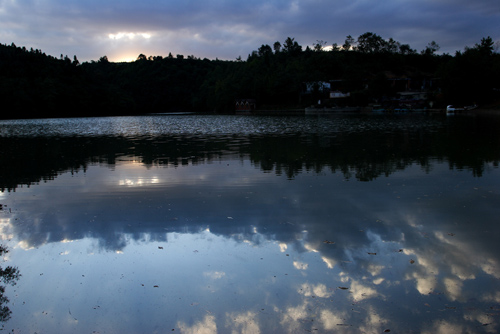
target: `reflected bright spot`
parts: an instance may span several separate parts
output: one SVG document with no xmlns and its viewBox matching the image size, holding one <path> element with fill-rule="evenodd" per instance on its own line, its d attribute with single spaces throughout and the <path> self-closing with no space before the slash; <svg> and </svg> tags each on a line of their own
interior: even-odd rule
<svg viewBox="0 0 500 334">
<path fill-rule="evenodd" d="M 216 318 L 212 315 L 206 315 L 204 319 L 195 323 L 191 326 L 181 321 L 177 322 L 177 327 L 182 328 L 183 333 L 194 333 L 213 334 L 217 333 Z"/>
<path fill-rule="evenodd" d="M 159 178 L 153 178 L 147 179 L 143 178 L 139 178 L 135 180 L 131 179 L 125 179 L 119 180 L 118 184 L 121 186 L 138 186 L 155 184 L 159 184 L 160 182 Z"/>
<path fill-rule="evenodd" d="M 216 279 L 220 279 L 226 276 L 226 273 L 224 272 L 216 271 L 212 271 L 210 272 L 204 272 L 203 274 L 204 276 L 214 280 Z"/>
<path fill-rule="evenodd" d="M 312 245 L 308 244 L 304 244 L 304 248 L 309 251 L 314 253 L 318 253 L 319 251 L 314 248 L 313 247 Z"/>
<path fill-rule="evenodd" d="M 351 290 L 352 296 L 354 300 L 359 301 L 370 298 L 376 297 L 378 294 L 376 290 L 372 288 L 366 286 L 355 280 L 353 280 L 351 284 Z"/>
<path fill-rule="evenodd" d="M 308 268 L 308 264 L 306 263 L 301 262 L 297 261 L 294 261 L 293 264 L 294 267 L 299 270 L 307 270 Z"/>
<path fill-rule="evenodd" d="M 305 296 L 316 296 L 322 298 L 330 298 L 333 293 L 333 291 L 328 289 L 325 284 L 310 285 L 312 284 L 310 284 L 305 283 L 300 286 L 300 288 L 297 292 L 304 295 Z"/>
<path fill-rule="evenodd" d="M 16 247 L 17 248 L 19 248 L 25 250 L 35 249 L 35 247 L 31 246 L 30 245 L 28 241 L 24 240 L 20 242 L 19 242 Z"/>
<path fill-rule="evenodd" d="M 337 312 L 333 313 L 332 311 L 328 310 L 321 310 L 320 320 L 326 330 L 331 330 L 336 329 L 336 331 L 339 327 L 339 324 L 343 324 L 344 323 L 346 318 L 347 318 L 347 314 L 344 312 Z"/>
<path fill-rule="evenodd" d="M 329 269 L 333 269 L 337 263 L 338 262 L 334 259 L 329 258 L 325 256 L 322 256 L 321 258 L 325 264 L 326 264 Z"/>
<path fill-rule="evenodd" d="M 12 223 L 11 218 L 0 218 L 0 240 L 10 240 L 16 236 L 13 232 L 13 227 Z"/>
<path fill-rule="evenodd" d="M 279 246 L 280 248 L 280 252 L 284 252 L 286 251 L 288 247 L 286 243 L 280 243 Z"/>
</svg>

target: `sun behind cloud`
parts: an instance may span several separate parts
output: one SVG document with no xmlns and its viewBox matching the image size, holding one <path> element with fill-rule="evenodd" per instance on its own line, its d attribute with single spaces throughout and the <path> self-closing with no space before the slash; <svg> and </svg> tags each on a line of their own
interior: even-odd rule
<svg viewBox="0 0 500 334">
<path fill-rule="evenodd" d="M 121 31 L 114 33 L 108 33 L 103 40 L 108 44 L 108 57 L 110 61 L 117 62 L 132 62 L 136 60 L 139 54 L 147 50 L 150 43 L 154 36 L 154 34 L 149 32 L 134 32 Z"/>
<path fill-rule="evenodd" d="M 119 32 L 115 34 L 108 34 L 109 39 L 118 40 L 125 39 L 132 40 L 136 38 L 140 38 L 149 39 L 153 36 L 149 33 L 142 33 L 124 32 Z"/>
</svg>

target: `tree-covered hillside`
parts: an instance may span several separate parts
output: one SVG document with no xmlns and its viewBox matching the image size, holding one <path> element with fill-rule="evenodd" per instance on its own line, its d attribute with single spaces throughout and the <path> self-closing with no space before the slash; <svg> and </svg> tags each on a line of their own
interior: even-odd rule
<svg viewBox="0 0 500 334">
<path fill-rule="evenodd" d="M 439 46 L 433 41 L 421 53 L 392 39 L 386 40 L 373 33 L 366 33 L 355 39 L 348 35 L 344 44 L 325 48 L 326 42 L 318 41 L 313 46 L 304 48 L 291 38 L 269 45 L 262 45 L 245 60 L 226 61 L 202 59 L 191 56 L 151 56 L 139 55 L 136 61 L 129 63 L 112 63 L 104 56 L 98 60 L 80 64 L 76 56 L 71 59 L 67 56 L 56 57 L 45 55 L 42 51 L 9 45 L 0 45 L 0 97 L 2 101 L 2 118 L 97 116 L 137 114 L 174 111 L 233 112 L 236 99 L 247 98 L 255 99 L 259 109 L 303 108 L 324 97 L 318 87 L 306 90 L 307 83 L 336 82 L 341 90 L 350 92 L 348 104 L 362 106 L 393 96 L 402 89 L 426 90 L 435 107 L 441 107 L 447 104 L 485 104 L 498 99 L 500 86 L 497 79 L 500 75 L 500 54 L 495 52 L 491 37 L 484 38 L 477 44 L 453 55 L 437 55 Z M 399 81 L 406 82 L 403 88 Z"/>
</svg>

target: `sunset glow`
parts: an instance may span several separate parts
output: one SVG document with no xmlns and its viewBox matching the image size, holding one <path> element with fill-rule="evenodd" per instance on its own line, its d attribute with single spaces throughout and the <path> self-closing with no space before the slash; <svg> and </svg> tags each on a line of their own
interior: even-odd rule
<svg viewBox="0 0 500 334">
<path fill-rule="evenodd" d="M 0 42 L 39 49 L 50 55 L 77 55 L 80 61 L 96 60 L 103 55 L 122 53 L 139 50 L 138 54 L 167 56 L 170 51 L 174 54 L 193 55 L 200 58 L 233 60 L 240 56 L 244 58 L 262 45 L 272 45 L 276 42 L 283 44 L 287 37 L 294 38 L 303 48 L 310 47 L 318 40 L 326 41 L 325 51 L 333 44 L 343 45 L 348 34 L 355 38 L 368 31 L 375 33 L 386 39 L 392 38 L 421 52 L 432 40 L 439 44 L 440 52 L 452 54 L 476 43 L 484 37 L 491 36 L 494 41 L 500 41 L 500 4 L 499 0 L 465 1 L 443 1 L 406 2 L 403 7 L 400 0 L 389 0 L 380 5 L 374 5 L 372 1 L 361 0 L 354 3 L 344 0 L 334 1 L 266 1 L 260 0 L 244 3 L 234 1 L 210 2 L 196 0 L 188 2 L 169 2 L 153 0 L 146 3 L 128 0 L 100 3 L 97 10 L 94 2 L 76 1 L 47 0 L 34 2 L 0 1 Z M 120 57 L 119 61 L 131 61 L 130 57 Z"/>
</svg>

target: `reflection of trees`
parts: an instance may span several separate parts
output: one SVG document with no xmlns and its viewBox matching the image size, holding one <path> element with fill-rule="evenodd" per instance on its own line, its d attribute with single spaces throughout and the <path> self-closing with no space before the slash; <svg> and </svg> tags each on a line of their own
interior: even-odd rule
<svg viewBox="0 0 500 334">
<path fill-rule="evenodd" d="M 21 275 L 17 267 L 8 266 L 5 268 L 0 267 L 0 280 L 5 284 L 15 285 L 17 281 Z M 0 322 L 4 322 L 10 319 L 12 311 L 6 305 L 10 300 L 4 295 L 5 291 L 5 286 L 0 286 Z M 0 256 L 8 252 L 7 248 L 0 244 Z"/>
<path fill-rule="evenodd" d="M 248 157 L 264 171 L 287 175 L 290 179 L 305 171 L 320 172 L 324 170 L 341 173 L 347 178 L 355 178 L 362 181 L 369 181 L 383 175 L 387 176 L 412 164 L 418 164 L 428 171 L 432 170 L 431 161 L 436 160 L 449 161 L 450 168 L 469 169 L 477 176 L 481 176 L 488 162 L 497 165 L 500 158 L 500 140 L 497 132 L 498 122 L 494 119 L 449 119 L 450 126 L 444 125 L 429 129 L 426 124 L 419 126 L 419 119 L 395 122 L 385 120 L 368 122 L 369 127 L 354 130 L 348 127 L 333 130 L 315 129 L 305 132 L 273 134 L 177 134 L 128 138 L 124 136 L 10 137 L 0 138 L 0 153 L 10 161 L 0 165 L 0 186 L 2 190 L 13 190 L 19 185 L 27 185 L 52 179 L 62 172 L 85 170 L 88 164 L 98 163 L 113 166 L 118 160 L 138 160 L 147 166 L 156 165 L 174 166 L 204 162 L 231 156 Z"/>
</svg>

